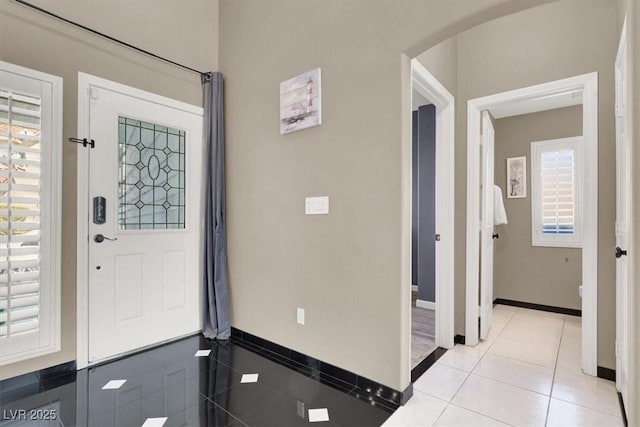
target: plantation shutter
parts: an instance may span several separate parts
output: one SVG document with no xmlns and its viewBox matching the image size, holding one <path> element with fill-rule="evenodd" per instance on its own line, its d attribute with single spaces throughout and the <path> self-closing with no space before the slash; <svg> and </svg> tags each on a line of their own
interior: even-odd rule
<svg viewBox="0 0 640 427">
<path fill-rule="evenodd" d="M 575 159 L 574 150 L 570 149 L 543 152 L 541 156 L 542 212 L 542 233 L 549 234 L 573 235 L 575 231 Z"/>
<path fill-rule="evenodd" d="M 567 247 L 582 247 L 582 241 L 582 156 L 582 137 L 571 137 L 560 139 L 532 142 L 531 147 L 532 171 L 531 175 L 532 187 L 532 246 Z"/>
<path fill-rule="evenodd" d="M 11 338 L 12 336 L 37 332 L 39 328 L 40 284 L 40 237 L 41 221 L 40 200 L 41 178 L 41 103 L 39 98 L 6 90 L 0 90 L 0 338 Z"/>
<path fill-rule="evenodd" d="M 0 61 L 0 366 L 54 352 L 60 349 L 60 318 L 61 206 L 62 78 Z"/>
</svg>

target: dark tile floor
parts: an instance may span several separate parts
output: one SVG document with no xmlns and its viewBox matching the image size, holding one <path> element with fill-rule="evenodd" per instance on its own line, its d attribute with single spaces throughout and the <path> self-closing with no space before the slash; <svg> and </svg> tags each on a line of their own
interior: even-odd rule
<svg viewBox="0 0 640 427">
<path fill-rule="evenodd" d="M 194 336 L 109 363 L 39 381 L 36 376 L 21 377 L 20 381 L 5 383 L 0 391 L 0 426 L 97 426 L 101 427 L 156 426 L 293 426 L 310 424 L 310 410 L 327 409 L 329 421 L 311 423 L 347 426 L 379 426 L 389 417 L 391 411 L 358 399 L 352 391 L 329 386 L 328 382 L 306 376 L 231 342 L 208 341 L 199 336 Z M 127 380 L 119 389 L 102 389 L 111 380 Z M 241 383 L 244 374 L 259 374 L 257 383 Z M 194 357 L 197 350 L 212 350 L 208 356 Z M 54 420 L 42 420 L 48 416 Z"/>
</svg>

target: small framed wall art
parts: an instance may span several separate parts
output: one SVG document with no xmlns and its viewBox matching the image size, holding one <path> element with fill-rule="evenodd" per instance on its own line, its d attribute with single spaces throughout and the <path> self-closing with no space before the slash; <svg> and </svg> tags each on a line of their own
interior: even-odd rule
<svg viewBox="0 0 640 427">
<path fill-rule="evenodd" d="M 316 68 L 312 70 L 304 73 L 280 83 L 280 134 L 285 134 L 322 124 L 321 111 L 321 68 Z"/>
<path fill-rule="evenodd" d="M 527 167 L 526 156 L 523 157 L 507 158 L 507 198 L 527 198 Z"/>
</svg>

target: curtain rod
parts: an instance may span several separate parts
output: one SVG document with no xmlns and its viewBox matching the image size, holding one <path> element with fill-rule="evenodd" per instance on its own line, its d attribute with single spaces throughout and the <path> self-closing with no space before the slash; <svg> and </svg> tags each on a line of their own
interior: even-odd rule
<svg viewBox="0 0 640 427">
<path fill-rule="evenodd" d="M 171 60 L 148 51 L 98 31 L 68 19 L 35 5 L 23 0 L 14 0 L 18 3 L 72 25 L 89 32 L 121 45 L 142 53 L 162 61 L 169 63 L 173 65 L 201 75 L 201 77 L 206 78 L 209 74 Z"/>
</svg>

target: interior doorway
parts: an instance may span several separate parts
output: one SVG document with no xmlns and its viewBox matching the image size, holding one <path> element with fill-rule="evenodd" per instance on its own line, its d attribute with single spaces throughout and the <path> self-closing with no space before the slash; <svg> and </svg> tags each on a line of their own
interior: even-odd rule
<svg viewBox="0 0 640 427">
<path fill-rule="evenodd" d="M 417 60 L 412 59 L 413 127 L 414 136 L 427 136 L 427 143 L 423 144 L 416 137 L 413 149 L 412 170 L 412 278 L 410 290 L 412 297 L 412 336 L 411 340 L 412 370 L 437 347 L 451 349 L 454 344 L 454 239 L 454 196 L 454 97 Z"/>
<path fill-rule="evenodd" d="M 493 276 L 487 272 L 493 268 L 492 255 L 485 252 L 492 251 L 492 245 L 484 244 L 493 238 L 492 218 L 485 218 L 493 212 L 482 207 L 494 206 L 493 191 L 482 191 L 493 185 L 493 180 L 484 173 L 492 155 L 493 140 L 487 134 L 487 118 L 489 112 L 495 117 L 507 117 L 559 108 L 582 103 L 582 148 L 580 152 L 582 169 L 590 171 L 582 176 L 580 194 L 582 198 L 581 220 L 580 224 L 582 255 L 582 371 L 590 375 L 597 375 L 597 184 L 598 166 L 597 101 L 597 73 L 592 73 L 471 100 L 468 104 L 467 199 L 467 248 L 466 319 L 465 332 L 467 345 L 475 346 L 490 332 L 493 309 L 493 299 L 485 297 L 493 293 Z"/>
<path fill-rule="evenodd" d="M 435 153 L 436 107 L 414 89 L 412 96 L 413 109 L 412 114 L 412 261 L 411 282 L 412 286 L 411 329 L 411 346 L 412 370 L 423 360 L 435 350 L 435 325 L 436 299 L 435 295 L 436 283 L 436 269 L 435 252 L 437 243 L 436 239 L 435 214 L 436 210 L 435 197 L 436 182 L 435 178 L 436 164 Z"/>
</svg>

